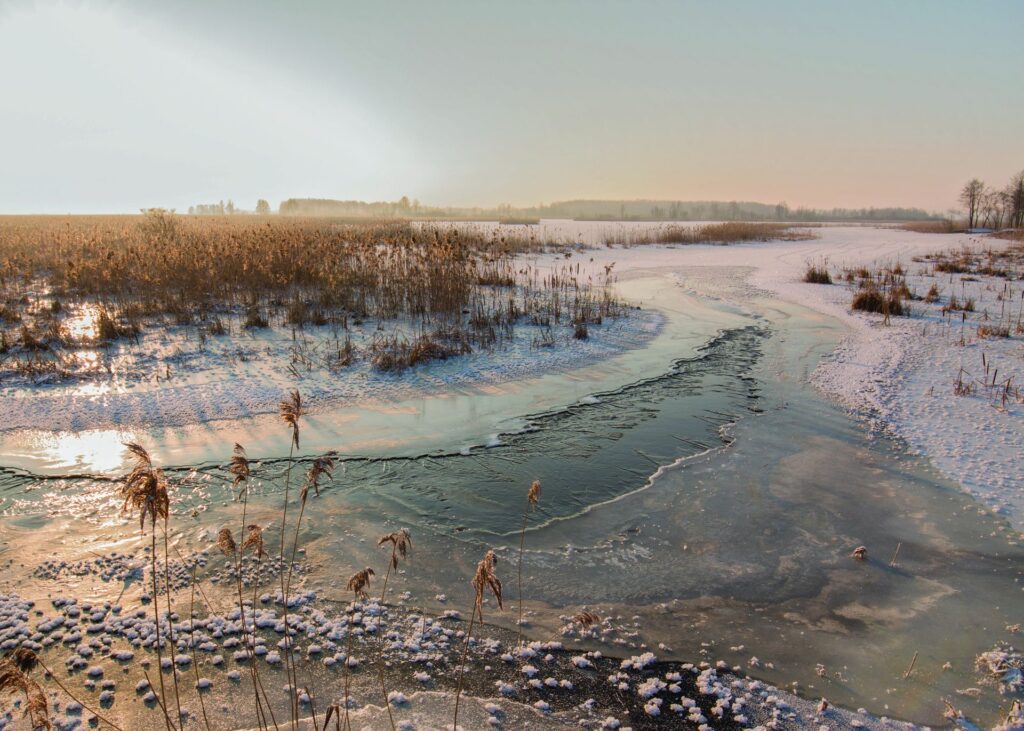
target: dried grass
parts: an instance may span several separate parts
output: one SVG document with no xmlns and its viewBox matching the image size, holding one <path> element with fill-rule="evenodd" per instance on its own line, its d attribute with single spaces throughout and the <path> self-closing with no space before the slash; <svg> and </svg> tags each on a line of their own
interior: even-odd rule
<svg viewBox="0 0 1024 731">
<path fill-rule="evenodd" d="M 658 228 L 620 229 L 604 236 L 604 246 L 634 246 L 648 244 L 688 244 L 711 243 L 723 244 L 756 241 L 764 242 L 776 240 L 791 241 L 808 240 L 816 238 L 815 234 L 807 228 L 781 223 L 727 222 L 703 225 L 666 225 Z"/>
</svg>

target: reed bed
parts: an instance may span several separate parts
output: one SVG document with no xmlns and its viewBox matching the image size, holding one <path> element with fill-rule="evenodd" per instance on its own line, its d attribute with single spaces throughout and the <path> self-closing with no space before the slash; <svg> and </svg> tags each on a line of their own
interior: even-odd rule
<svg viewBox="0 0 1024 731">
<path fill-rule="evenodd" d="M 944 219 L 940 220 L 928 220 L 907 222 L 899 225 L 898 229 L 919 233 L 933 234 L 946 233 L 953 233 L 965 230 L 966 226 L 965 222 L 955 222 L 950 219 Z"/>
<path fill-rule="evenodd" d="M 796 241 L 813 239 L 817 237 L 809 228 L 779 223 L 726 222 L 703 225 L 684 225 L 672 224 L 656 228 L 640 229 L 621 228 L 605 235 L 603 243 L 607 246 L 622 246 L 627 247 L 648 244 L 690 244 L 713 243 L 723 244 L 758 241 L 763 242 L 776 240 Z"/>
<path fill-rule="evenodd" d="M 17 356 L 13 370 L 27 375 L 66 374 L 71 368 L 59 355 L 71 348 L 94 347 L 110 341 L 137 338 L 145 329 L 166 324 L 195 326 L 203 338 L 268 327 L 292 330 L 328 326 L 346 336 L 331 361 L 339 368 L 362 356 L 384 371 L 399 371 L 422 362 L 450 358 L 476 349 L 502 346 L 517 324 L 569 325 L 578 337 L 586 337 L 587 327 L 626 310 L 609 292 L 610 272 L 603 279 L 586 276 L 568 262 L 543 272 L 516 256 L 564 248 L 568 244 L 543 239 L 522 227 L 482 227 L 400 222 L 347 222 L 330 219 L 283 218 L 187 217 L 152 210 L 141 216 L 0 217 L 0 358 Z M 397 323 L 359 351 L 347 333 L 368 321 Z M 76 332 L 73 322 L 86 307 L 93 325 L 87 334 Z"/>
</svg>

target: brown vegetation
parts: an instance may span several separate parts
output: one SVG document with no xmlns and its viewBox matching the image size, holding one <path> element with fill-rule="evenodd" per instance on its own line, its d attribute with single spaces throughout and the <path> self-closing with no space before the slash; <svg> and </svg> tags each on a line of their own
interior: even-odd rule
<svg viewBox="0 0 1024 731">
<path fill-rule="evenodd" d="M 58 371 L 53 354 L 65 346 L 86 347 L 139 335 L 144 326 L 166 322 L 198 327 L 202 337 L 276 326 L 298 328 L 328 325 L 345 334 L 368 319 L 401 322 L 393 335 L 376 338 L 365 357 L 382 370 L 400 371 L 413 365 L 503 344 L 517 324 L 572 326 L 576 338 L 586 338 L 589 326 L 625 311 L 609 292 L 610 270 L 603 279 L 581 274 L 580 266 L 567 262 L 545 273 L 516 259 L 517 254 L 567 248 L 567 244 L 543 240 L 519 227 L 484 228 L 464 225 L 397 222 L 341 223 L 331 219 L 284 218 L 184 217 L 155 209 L 141 216 L 0 217 L 0 344 L 20 359 L 19 368 Z M 92 323 L 91 334 L 71 337 L 64 323 L 87 308 Z M 345 366 L 361 355 L 349 340 L 338 361 Z"/>
<path fill-rule="evenodd" d="M 913 221 L 902 224 L 898 227 L 903 230 L 919 233 L 931 234 L 952 233 L 964 230 L 965 225 L 956 223 L 950 219 L 943 219 L 939 220 Z"/>
<path fill-rule="evenodd" d="M 823 262 L 816 264 L 808 262 L 803 279 L 804 283 L 827 284 L 832 284 L 833 282 L 827 266 L 827 262 Z"/>
<path fill-rule="evenodd" d="M 716 243 L 723 244 L 754 241 L 764 242 L 775 240 L 793 241 L 815 239 L 816 235 L 807 228 L 781 223 L 728 222 L 702 225 L 686 225 L 672 224 L 656 228 L 620 229 L 605 235 L 603 243 L 607 246 L 634 246 L 648 244 L 685 244 Z"/>
</svg>

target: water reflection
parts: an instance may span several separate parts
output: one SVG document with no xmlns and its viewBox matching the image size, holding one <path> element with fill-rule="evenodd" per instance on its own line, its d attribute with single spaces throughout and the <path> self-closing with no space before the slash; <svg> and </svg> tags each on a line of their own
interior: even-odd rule
<svg viewBox="0 0 1024 731">
<path fill-rule="evenodd" d="M 44 461 L 57 468 L 72 470 L 81 470 L 101 474 L 117 470 L 125 464 L 127 453 L 124 442 L 134 439 L 134 432 L 110 429 L 79 432 L 62 432 L 51 434 L 37 434 L 31 448 L 42 457 Z"/>
</svg>

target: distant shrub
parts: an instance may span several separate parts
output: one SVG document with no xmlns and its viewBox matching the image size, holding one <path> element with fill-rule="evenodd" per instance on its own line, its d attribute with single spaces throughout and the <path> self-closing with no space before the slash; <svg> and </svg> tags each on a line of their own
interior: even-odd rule
<svg viewBox="0 0 1024 731">
<path fill-rule="evenodd" d="M 804 275 L 803 281 L 807 283 L 824 284 L 832 284 L 833 280 L 825 264 L 817 265 L 809 263 Z"/>
<path fill-rule="evenodd" d="M 858 290 L 854 295 L 851 307 L 856 310 L 880 314 L 888 316 L 901 316 L 908 313 L 899 293 L 895 291 L 885 293 L 874 287 L 866 287 Z"/>
</svg>

